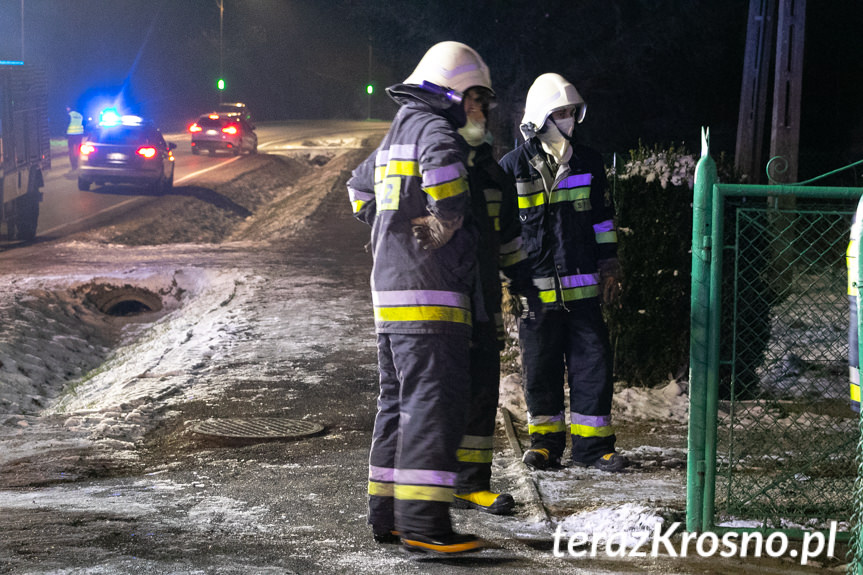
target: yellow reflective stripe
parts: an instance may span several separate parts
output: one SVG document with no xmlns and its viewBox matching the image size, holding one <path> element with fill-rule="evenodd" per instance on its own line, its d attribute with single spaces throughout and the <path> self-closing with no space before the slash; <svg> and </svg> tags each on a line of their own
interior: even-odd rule
<svg viewBox="0 0 863 575">
<path fill-rule="evenodd" d="M 450 487 L 422 486 L 423 485 L 395 485 L 394 494 L 395 498 L 401 500 L 412 500 L 437 501 L 449 503 L 453 500 L 454 489 Z"/>
<path fill-rule="evenodd" d="M 413 321 L 442 321 L 460 323 L 471 325 L 471 316 L 470 311 L 460 308 L 455 308 L 443 306 L 405 306 L 403 307 L 376 307 L 374 313 L 376 321 L 384 321 L 393 322 L 402 321 L 406 322 Z"/>
<path fill-rule="evenodd" d="M 386 174 L 386 164 L 381 166 L 376 166 L 374 172 L 374 181 L 377 183 L 382 182 Z"/>
<path fill-rule="evenodd" d="M 607 437 L 615 434 L 613 426 L 594 427 L 578 424 L 570 424 L 570 431 L 572 435 L 576 435 L 584 437 Z"/>
<path fill-rule="evenodd" d="M 493 451 L 489 449 L 478 450 L 468 449 L 457 449 L 457 458 L 459 462 L 474 463 L 491 463 L 493 458 Z"/>
<path fill-rule="evenodd" d="M 555 189 L 551 194 L 550 203 L 554 203 L 583 200 L 589 198 L 590 190 L 590 186 L 583 186 L 585 187 L 580 187 L 568 189 Z"/>
<path fill-rule="evenodd" d="M 416 161 L 400 160 L 390 160 L 386 167 L 386 175 L 391 176 L 395 175 L 402 176 L 413 176 L 420 177 L 419 165 Z"/>
<path fill-rule="evenodd" d="M 495 218 L 499 217 L 500 213 L 501 205 L 498 203 L 494 203 L 492 204 L 487 204 L 487 211 L 489 216 Z"/>
<path fill-rule="evenodd" d="M 552 303 L 557 301 L 556 292 L 555 290 L 546 290 L 544 291 L 540 291 L 538 295 L 541 301 L 545 303 Z"/>
<path fill-rule="evenodd" d="M 506 254 L 501 254 L 499 258 L 499 262 L 502 267 L 506 267 L 514 265 L 523 260 L 526 259 L 526 253 L 520 249 L 514 252 Z"/>
<path fill-rule="evenodd" d="M 383 497 L 393 497 L 394 493 L 394 483 L 385 483 L 372 481 L 368 481 L 368 494 L 371 495 Z"/>
<path fill-rule="evenodd" d="M 569 301 L 593 297 L 597 297 L 599 294 L 599 290 L 597 285 L 591 285 L 580 287 L 570 288 L 562 290 L 563 300 L 565 301 Z M 543 297 L 541 293 L 539 297 Z"/>
<path fill-rule="evenodd" d="M 457 196 L 468 191 L 467 182 L 461 177 L 454 180 L 437 185 L 425 187 L 425 192 L 436 201 Z"/>
<path fill-rule="evenodd" d="M 530 435 L 535 433 L 542 434 L 559 433 L 565 431 L 565 424 L 562 420 L 541 424 L 529 424 L 528 428 Z"/>
<path fill-rule="evenodd" d="M 518 208 L 523 209 L 537 207 L 545 203 L 545 197 L 543 192 L 541 192 L 536 194 L 520 196 L 518 198 Z"/>
<path fill-rule="evenodd" d="M 852 401 L 859 403 L 860 401 L 860 385 L 850 384 L 850 396 Z"/>
<path fill-rule="evenodd" d="M 353 209 L 353 213 L 355 214 L 359 212 L 367 202 L 360 200 L 356 200 L 351 202 Z"/>
<path fill-rule="evenodd" d="M 598 244 L 611 243 L 618 243 L 617 231 L 610 231 L 596 234 L 596 240 Z"/>
</svg>

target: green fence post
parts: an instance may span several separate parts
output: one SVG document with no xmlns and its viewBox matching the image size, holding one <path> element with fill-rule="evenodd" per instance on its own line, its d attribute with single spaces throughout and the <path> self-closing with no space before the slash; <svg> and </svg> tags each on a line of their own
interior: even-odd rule
<svg viewBox="0 0 863 575">
<path fill-rule="evenodd" d="M 691 290 L 689 399 L 690 403 L 687 466 L 687 515 L 686 522 L 688 531 L 697 531 L 701 529 L 703 509 L 704 464 L 706 417 L 705 413 L 708 365 L 708 351 L 710 282 L 712 200 L 713 188 L 717 178 L 716 164 L 709 154 L 709 130 L 702 128 L 702 147 L 701 158 L 696 166 L 693 196 L 693 220 Z"/>
</svg>

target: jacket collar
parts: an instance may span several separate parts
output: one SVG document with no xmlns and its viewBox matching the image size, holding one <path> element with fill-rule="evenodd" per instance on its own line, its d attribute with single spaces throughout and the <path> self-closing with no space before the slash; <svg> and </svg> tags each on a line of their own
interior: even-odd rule
<svg viewBox="0 0 863 575">
<path fill-rule="evenodd" d="M 444 96 L 432 93 L 417 86 L 408 84 L 397 84 L 386 88 L 387 94 L 397 103 L 401 106 L 408 106 L 423 109 L 442 116 L 454 124 L 457 129 L 464 126 L 466 122 L 464 107 L 460 104 L 453 103 Z"/>
</svg>

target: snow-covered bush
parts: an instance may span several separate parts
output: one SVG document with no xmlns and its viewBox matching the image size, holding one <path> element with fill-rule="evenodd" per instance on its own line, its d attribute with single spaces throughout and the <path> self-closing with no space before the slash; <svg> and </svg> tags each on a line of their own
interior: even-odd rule
<svg viewBox="0 0 863 575">
<path fill-rule="evenodd" d="M 642 146 L 631 151 L 629 159 L 616 158 L 609 171 L 609 183 L 617 211 L 619 256 L 624 273 L 619 306 L 605 310 L 615 357 L 615 376 L 633 385 L 655 386 L 685 375 L 689 354 L 689 329 L 692 214 L 691 208 L 694 173 L 697 158 L 680 148 L 649 149 Z"/>
</svg>

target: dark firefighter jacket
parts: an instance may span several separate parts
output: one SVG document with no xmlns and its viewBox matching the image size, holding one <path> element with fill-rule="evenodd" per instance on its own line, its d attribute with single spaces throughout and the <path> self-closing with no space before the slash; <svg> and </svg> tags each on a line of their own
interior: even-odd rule
<svg viewBox="0 0 863 575">
<path fill-rule="evenodd" d="M 525 287 L 531 283 L 531 274 L 522 245 L 521 231 L 515 189 L 512 179 L 504 172 L 493 157 L 491 144 L 485 143 L 471 150 L 468 170 L 471 195 L 471 208 L 479 234 L 478 261 L 482 299 L 487 317 L 497 325 L 498 345 L 502 345 L 505 337 L 501 312 L 501 283 L 500 272 L 504 273 L 515 293 L 523 293 Z"/>
<path fill-rule="evenodd" d="M 469 196 L 466 165 L 466 145 L 456 131 L 464 122 L 464 112 L 461 106 L 412 86 L 395 85 L 387 91 L 401 106 L 389 131 L 376 151 L 354 170 L 348 185 L 354 216 L 372 226 L 372 247 L 374 260 L 371 279 L 376 331 L 382 333 L 416 334 L 437 333 L 471 334 L 471 298 L 476 279 L 476 233 L 469 219 Z M 412 233 L 411 219 L 430 215 L 449 220 L 461 216 L 465 217 L 464 224 L 446 244 L 436 250 L 423 250 Z"/>
<path fill-rule="evenodd" d="M 559 171 L 550 166 L 538 140 L 533 138 L 507 154 L 501 159 L 501 166 L 515 181 L 524 248 L 532 268 L 533 282 L 539 290 L 542 301 L 550 308 L 565 306 L 566 302 L 599 296 L 598 261 L 617 257 L 617 235 L 614 223 L 614 206 L 609 194 L 603 161 L 597 151 L 575 143 L 567 171 Z"/>
</svg>

